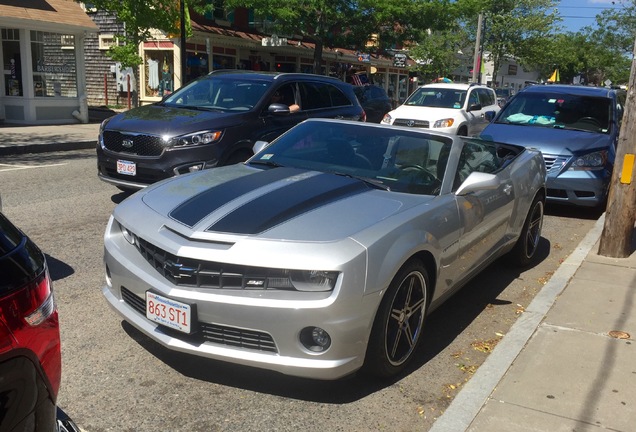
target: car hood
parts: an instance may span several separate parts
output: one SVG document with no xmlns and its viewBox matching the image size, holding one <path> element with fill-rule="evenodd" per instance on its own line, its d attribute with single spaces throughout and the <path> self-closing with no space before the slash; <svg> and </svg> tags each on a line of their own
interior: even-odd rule
<svg viewBox="0 0 636 432">
<path fill-rule="evenodd" d="M 312 242 L 325 242 L 341 240 L 417 205 L 426 205 L 434 197 L 394 193 L 377 189 L 360 180 L 337 175 L 291 168 L 257 169 L 241 164 L 181 176 L 157 183 L 133 195 L 116 208 L 115 217 L 132 229 L 154 232 L 166 228 L 188 238 L 213 241 L 235 241 L 244 236 L 266 239 Z"/>
<path fill-rule="evenodd" d="M 461 115 L 461 110 L 457 109 L 433 107 L 411 106 L 402 105 L 391 112 L 390 114 L 393 118 L 418 119 L 433 121 L 443 118 L 455 117 Z"/>
<path fill-rule="evenodd" d="M 148 105 L 123 112 L 109 119 L 106 125 L 106 129 L 171 137 L 204 130 L 223 128 L 242 123 L 246 113 L 232 113 L 170 107 L 159 105 Z"/>
<path fill-rule="evenodd" d="M 607 148 L 612 142 L 611 135 L 599 133 L 553 128 L 519 125 L 491 123 L 479 135 L 483 139 L 506 143 L 521 145 L 530 148 L 537 148 L 545 154 L 556 155 L 570 155 L 590 152 L 599 149 Z"/>
</svg>

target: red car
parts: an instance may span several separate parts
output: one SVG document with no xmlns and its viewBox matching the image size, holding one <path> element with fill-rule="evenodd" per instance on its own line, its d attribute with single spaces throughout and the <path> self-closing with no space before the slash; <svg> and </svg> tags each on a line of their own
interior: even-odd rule
<svg viewBox="0 0 636 432">
<path fill-rule="evenodd" d="M 80 431 L 77 427 L 56 405 L 61 376 L 61 349 L 58 313 L 45 257 L 41 250 L 0 212 L 0 431 Z"/>
</svg>

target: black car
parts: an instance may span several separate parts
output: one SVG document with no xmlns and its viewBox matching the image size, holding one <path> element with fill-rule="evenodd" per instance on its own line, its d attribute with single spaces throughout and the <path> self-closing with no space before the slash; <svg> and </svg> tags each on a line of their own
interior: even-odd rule
<svg viewBox="0 0 636 432">
<path fill-rule="evenodd" d="M 391 101 L 386 92 L 383 88 L 374 85 L 354 86 L 354 91 L 361 105 L 365 111 L 367 122 L 380 123 L 386 113 L 388 113 L 392 108 Z"/>
<path fill-rule="evenodd" d="M 61 347 L 58 315 L 45 255 L 30 239 L 0 212 L 0 432 L 34 431 L 79 432 L 80 428 L 61 410 L 55 406 L 61 379 Z"/>
<path fill-rule="evenodd" d="M 234 164 L 246 160 L 253 154 L 252 147 L 256 141 L 270 141 L 298 123 L 309 118 L 332 118 L 365 121 L 365 113 L 354 93 L 353 86 L 331 77 L 296 73 L 273 73 L 221 71 L 211 73 L 185 86 L 157 103 L 133 109 L 105 120 L 101 125 L 97 147 L 98 173 L 99 178 L 124 190 L 139 189 L 162 179 L 217 166 Z"/>
</svg>

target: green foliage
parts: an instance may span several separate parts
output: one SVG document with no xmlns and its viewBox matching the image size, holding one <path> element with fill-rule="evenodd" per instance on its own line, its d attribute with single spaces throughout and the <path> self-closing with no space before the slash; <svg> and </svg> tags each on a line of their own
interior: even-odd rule
<svg viewBox="0 0 636 432">
<path fill-rule="evenodd" d="M 228 11 L 239 6 L 253 9 L 257 17 L 266 17 L 270 25 L 270 31 L 279 35 L 296 35 L 316 44 L 314 55 L 314 69 L 318 70 L 321 63 L 323 47 L 344 47 L 365 52 L 376 52 L 395 47 L 395 44 L 411 40 L 425 28 L 443 28 L 450 21 L 448 11 L 453 10 L 450 0 L 362 0 L 354 2 L 347 0 L 288 0 L 284 2 L 269 0 L 227 0 L 222 3 Z M 204 0 L 197 0 L 194 8 L 200 12 L 213 8 Z M 372 35 L 377 35 L 380 45 L 370 48 L 366 46 Z"/>
<path fill-rule="evenodd" d="M 555 26 L 558 21 L 555 8 L 557 0 L 458 0 L 457 2 L 465 20 L 477 21 L 477 14 L 482 13 L 484 18 L 483 49 L 488 55 L 487 59 L 493 62 L 494 69 L 493 82 L 497 82 L 497 73 L 502 62 L 507 57 L 513 57 L 523 64 L 533 66 L 540 65 L 544 62 L 542 56 L 546 49 L 550 44 L 555 31 Z"/>
<path fill-rule="evenodd" d="M 468 36 L 462 28 L 458 27 L 453 29 L 430 32 L 425 32 L 418 40 L 418 44 L 410 48 L 409 55 L 419 63 L 415 69 L 422 74 L 425 81 L 429 81 L 438 77 L 450 76 L 453 70 L 460 66 L 461 60 L 458 54 L 466 47 Z"/>
</svg>

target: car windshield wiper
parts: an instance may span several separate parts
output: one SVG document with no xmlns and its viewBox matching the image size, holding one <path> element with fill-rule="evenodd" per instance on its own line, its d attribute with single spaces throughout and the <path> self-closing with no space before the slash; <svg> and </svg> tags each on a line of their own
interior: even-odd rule
<svg viewBox="0 0 636 432">
<path fill-rule="evenodd" d="M 279 163 L 271 160 L 254 160 L 249 162 L 249 165 L 261 165 L 274 168 L 279 167 L 285 166 Z"/>
<path fill-rule="evenodd" d="M 335 175 L 346 177 L 359 180 L 375 188 L 388 191 L 391 191 L 390 187 L 379 180 L 374 178 L 361 176 L 351 175 L 353 174 L 344 173 L 336 171 L 327 171 Z"/>
</svg>

